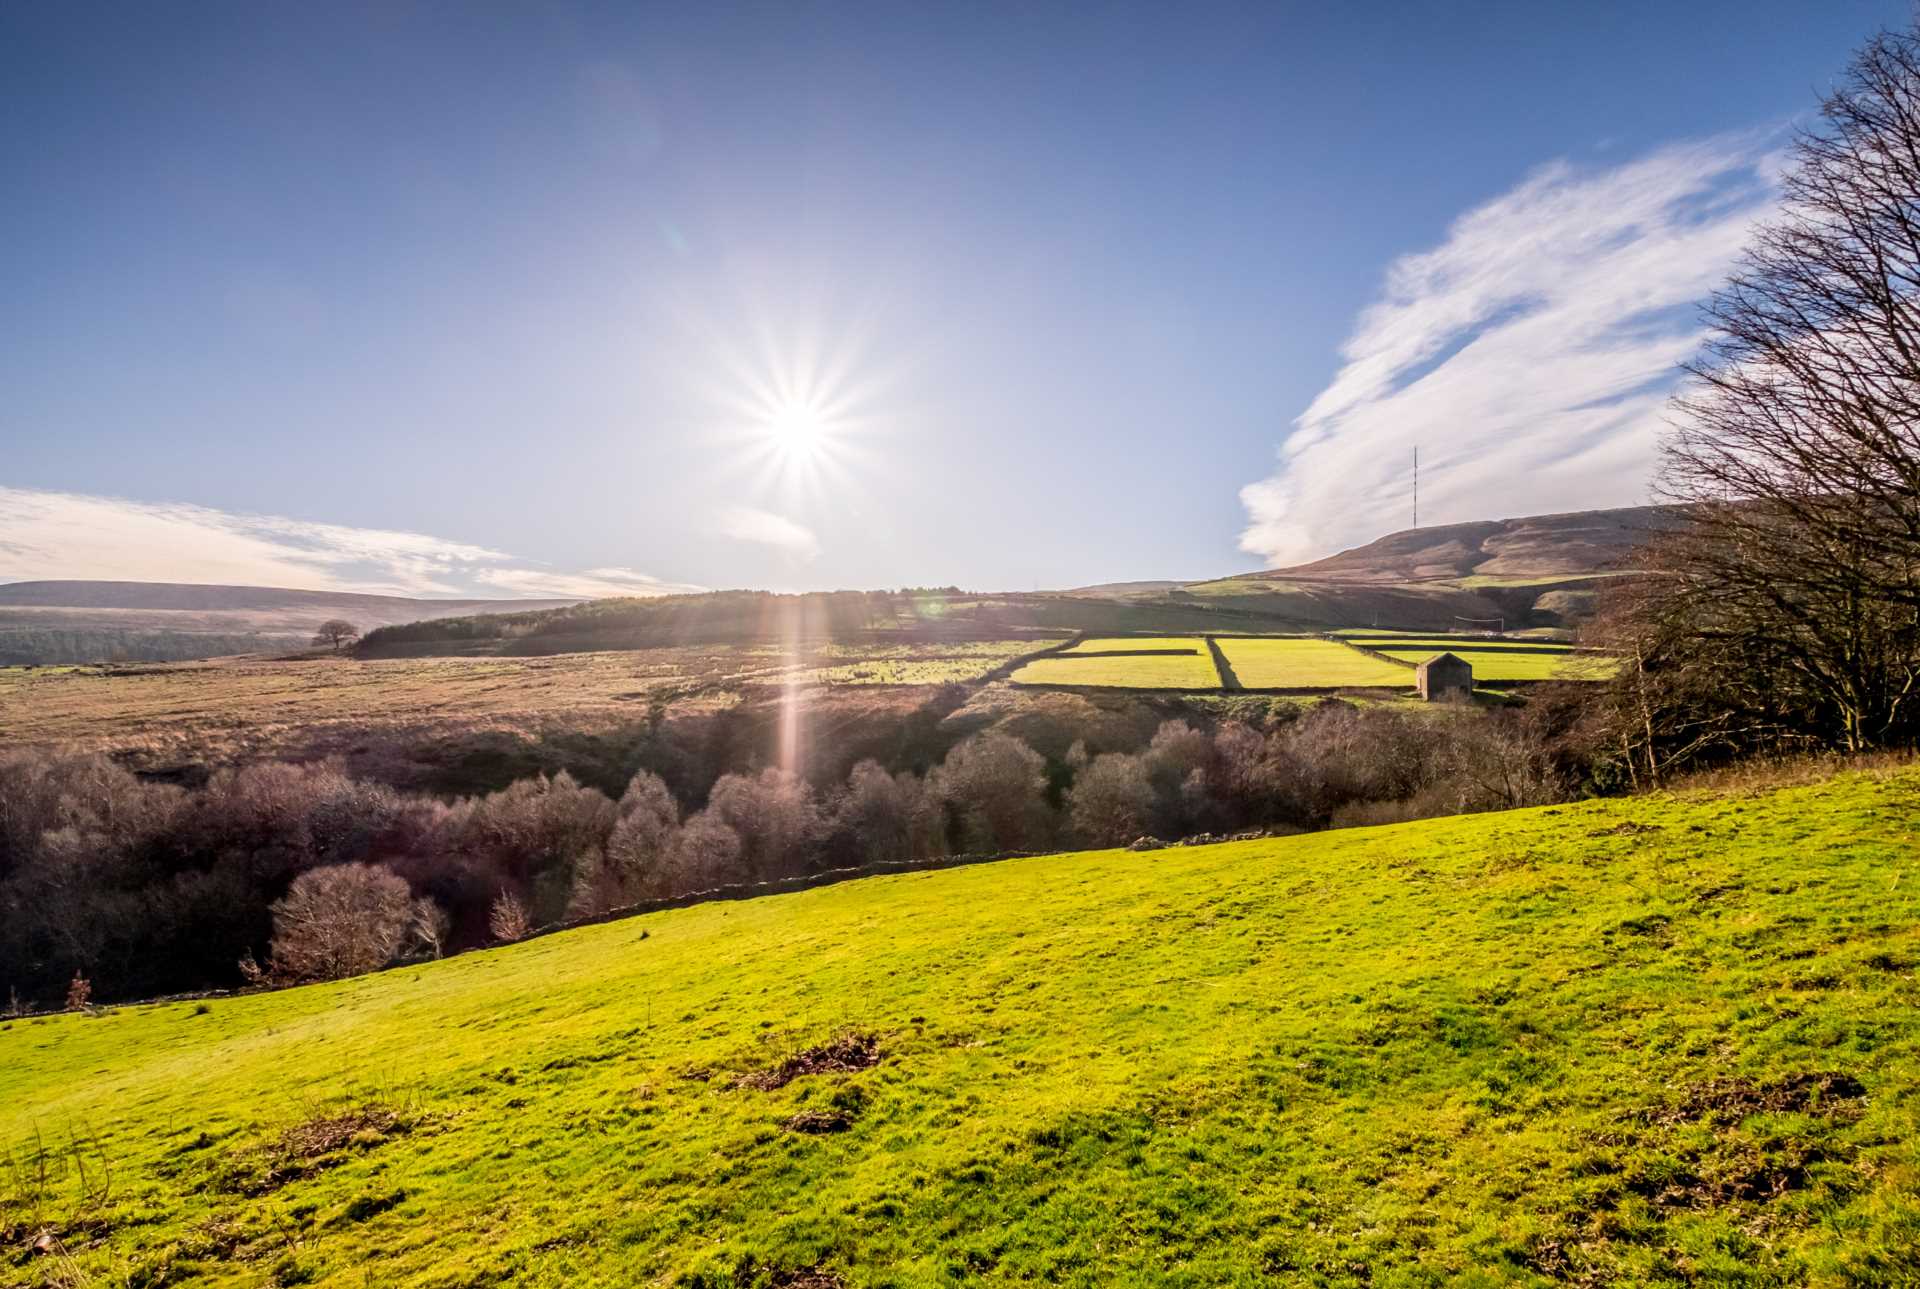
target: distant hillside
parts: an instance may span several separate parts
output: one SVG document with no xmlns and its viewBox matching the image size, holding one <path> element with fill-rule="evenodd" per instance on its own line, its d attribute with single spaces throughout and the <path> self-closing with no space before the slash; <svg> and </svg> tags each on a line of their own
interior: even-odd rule
<svg viewBox="0 0 1920 1289">
<path fill-rule="evenodd" d="M 364 657 L 424 656 L 438 654 L 535 654 L 707 644 L 741 644 L 918 639 L 1012 639 L 1030 635 L 1058 635 L 1090 625 L 1118 631 L 1159 629 L 1168 612 L 1107 600 L 1080 601 L 1064 595 L 984 595 L 951 591 L 847 592 L 783 594 L 755 591 L 727 591 L 641 599 L 606 599 L 553 610 L 449 618 L 390 627 L 369 634 L 357 651 Z M 1224 620 L 1201 607 L 1176 607 L 1171 614 L 1187 629 L 1204 629 Z"/>
<path fill-rule="evenodd" d="M 30 582 L 0 585 L 0 663 L 183 659 L 299 647 L 325 618 L 346 617 L 368 634 L 361 656 L 384 657 L 447 654 L 534 654 L 711 643 L 865 640 L 872 637 L 1007 639 L 1030 633 L 1276 632 L 1377 626 L 1424 630 L 1497 623 L 1506 629 L 1568 629 L 1590 613 L 1596 591 L 1646 537 L 1675 522 L 1671 509 L 1643 506 L 1410 529 L 1309 564 L 1199 582 L 1127 581 L 1056 592 L 967 593 L 949 590 L 778 595 L 738 592 L 607 600 L 436 600 L 271 588 L 123 582 Z"/>
<path fill-rule="evenodd" d="M 1634 550 L 1654 534 L 1677 523 L 1677 511 L 1661 507 L 1636 507 L 1505 519 L 1404 530 L 1312 563 L 1196 583 L 1165 593 L 1165 598 L 1282 617 L 1329 627 L 1385 626 L 1430 629 L 1498 624 L 1505 629 L 1566 630 L 1592 613 L 1597 593 L 1609 578 L 1621 576 Z"/>
<path fill-rule="evenodd" d="M 1056 592 L 845 592 L 793 595 L 741 592 L 595 601 L 549 610 L 438 616 L 373 632 L 359 650 L 367 658 L 442 654 L 530 654 L 712 643 L 778 642 L 788 639 L 855 641 L 907 633 L 919 638 L 1007 638 L 1028 632 L 1165 633 L 1323 631 L 1359 626 L 1443 631 L 1464 625 L 1550 631 L 1570 629 L 1591 612 L 1596 591 L 1648 534 L 1673 523 L 1673 511 L 1646 507 L 1521 518 L 1408 530 L 1311 564 L 1200 582 L 1127 581 Z"/>
<path fill-rule="evenodd" d="M 444 600 L 265 587 L 109 581 L 53 580 L 0 584 L 0 665 L 66 663 L 120 660 L 169 661 L 247 652 L 278 651 L 305 645 L 320 622 L 343 617 L 365 631 L 384 625 L 454 616 L 558 608 L 578 602 L 570 599 Z"/>
<path fill-rule="evenodd" d="M 1087 598 L 1116 598 L 1128 596 L 1161 594 L 1185 585 L 1181 580 L 1141 580 L 1099 584 L 1075 588 L 1057 594 Z"/>
<path fill-rule="evenodd" d="M 1619 569 L 1634 550 L 1650 536 L 1673 525 L 1677 511 L 1662 507 L 1631 507 L 1416 528 L 1390 534 L 1372 542 L 1311 563 L 1249 575 L 1255 579 L 1288 581 L 1315 580 L 1368 583 L 1407 583 L 1491 578 L 1503 582 L 1599 575 Z"/>
</svg>

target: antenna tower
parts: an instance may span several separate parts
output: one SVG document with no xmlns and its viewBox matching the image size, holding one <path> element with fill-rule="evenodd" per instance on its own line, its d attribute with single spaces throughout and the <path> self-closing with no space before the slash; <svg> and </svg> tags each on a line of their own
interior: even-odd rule
<svg viewBox="0 0 1920 1289">
<path fill-rule="evenodd" d="M 1413 449 L 1413 488 L 1412 505 L 1413 513 L 1412 526 L 1415 530 L 1419 527 L 1418 504 L 1419 497 L 1418 488 L 1419 469 L 1418 458 L 1418 450 L 1417 445 Z"/>
</svg>

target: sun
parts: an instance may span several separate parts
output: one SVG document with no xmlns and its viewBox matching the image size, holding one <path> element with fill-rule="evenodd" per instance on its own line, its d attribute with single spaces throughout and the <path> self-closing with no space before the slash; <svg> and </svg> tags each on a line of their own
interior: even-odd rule
<svg viewBox="0 0 1920 1289">
<path fill-rule="evenodd" d="M 766 423 L 767 434 L 776 448 L 788 457 L 811 457 L 819 451 L 825 437 L 825 421 L 818 409 L 805 402 L 787 402 L 775 408 Z"/>
</svg>

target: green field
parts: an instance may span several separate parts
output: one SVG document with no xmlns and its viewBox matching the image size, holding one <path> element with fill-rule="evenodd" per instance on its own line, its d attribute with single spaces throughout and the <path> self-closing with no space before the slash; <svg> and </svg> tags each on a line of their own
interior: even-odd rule
<svg viewBox="0 0 1920 1289">
<path fill-rule="evenodd" d="M 1411 669 L 1379 660 L 1335 642 L 1306 638 L 1234 638 L 1222 636 L 1216 640 L 1243 688 L 1265 688 L 1412 687 L 1415 678 Z"/>
<path fill-rule="evenodd" d="M 1536 681 L 1554 679 L 1601 679 L 1609 672 L 1613 660 L 1589 655 L 1576 656 L 1570 647 L 1540 640 L 1490 640 L 1444 636 L 1348 634 L 1345 638 L 1396 659 L 1415 665 L 1444 651 L 1453 653 L 1472 665 L 1476 681 Z"/>
<path fill-rule="evenodd" d="M 1207 654 L 1207 648 L 1204 639 L 1197 637 L 1124 636 L 1120 637 L 1096 637 L 1080 641 L 1066 649 L 1061 656 L 1091 653 L 1110 653 L 1172 651 L 1187 651 Z"/>
<path fill-rule="evenodd" d="M 1545 652 L 1454 649 L 1451 651 L 1472 666 L 1476 681 L 1530 681 L 1554 679 L 1598 679 L 1602 659 L 1574 658 L 1569 651 Z M 1418 665 L 1441 651 L 1433 648 L 1404 649 L 1382 649 L 1387 656 Z"/>
<path fill-rule="evenodd" d="M 1083 640 L 1060 654 L 1034 660 L 1014 672 L 1011 678 L 1015 683 L 1133 688 L 1218 689 L 1219 677 L 1204 639 L 1193 637 L 1118 637 Z"/>
<path fill-rule="evenodd" d="M 1739 797 L 1645 798 L 1211 847 L 1034 858 L 654 914 L 330 986 L 0 1023 L 0 1283 L 391 1286 L 649 1284 L 925 1285 L 1036 1280 L 1075 1284 L 1912 1284 L 1920 1272 L 1920 891 L 1912 839 L 1920 775 L 1909 771 Z M 800 1051 L 841 1034 L 842 1064 L 872 1068 L 810 1074 Z"/>
</svg>

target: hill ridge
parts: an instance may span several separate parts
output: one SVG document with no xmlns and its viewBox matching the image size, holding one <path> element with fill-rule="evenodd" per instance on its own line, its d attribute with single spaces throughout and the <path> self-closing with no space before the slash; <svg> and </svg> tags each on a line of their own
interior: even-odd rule
<svg viewBox="0 0 1920 1289">
<path fill-rule="evenodd" d="M 1617 570 L 1648 537 L 1673 526 L 1680 512 L 1671 506 L 1637 506 L 1524 516 L 1404 529 L 1316 561 L 1244 575 L 1250 579 L 1283 581 L 1300 580 L 1371 583 L 1447 581 L 1475 577 L 1535 577 L 1596 576 Z"/>
</svg>

